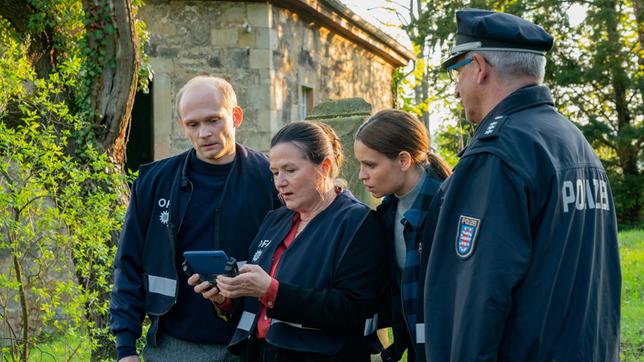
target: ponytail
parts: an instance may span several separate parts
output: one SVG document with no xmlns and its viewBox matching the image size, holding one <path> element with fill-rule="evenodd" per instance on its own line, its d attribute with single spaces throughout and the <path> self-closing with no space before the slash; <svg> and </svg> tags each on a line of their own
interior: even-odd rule
<svg viewBox="0 0 644 362">
<path fill-rule="evenodd" d="M 449 165 L 439 156 L 431 152 L 427 154 L 429 166 L 434 170 L 441 180 L 444 180 L 451 175 L 452 171 Z"/>
</svg>

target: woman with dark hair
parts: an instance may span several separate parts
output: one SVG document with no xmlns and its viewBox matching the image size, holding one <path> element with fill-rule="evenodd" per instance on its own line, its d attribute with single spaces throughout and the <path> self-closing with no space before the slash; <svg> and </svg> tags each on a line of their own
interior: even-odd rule
<svg viewBox="0 0 644 362">
<path fill-rule="evenodd" d="M 376 210 L 387 233 L 389 254 L 391 259 L 389 265 L 396 265 L 390 272 L 390 286 L 379 309 L 380 327 L 392 326 L 395 342 L 381 353 L 384 361 L 399 360 L 406 349 L 409 361 L 425 361 L 422 301 L 422 288 L 425 270 L 421 266 L 421 242 L 423 234 L 432 233 L 435 226 L 428 215 L 432 201 L 442 181 L 450 175 L 451 171 L 448 165 L 439 157 L 430 152 L 428 132 L 423 124 L 412 114 L 398 110 L 388 109 L 376 113 L 360 126 L 355 137 L 354 149 L 355 155 L 360 164 L 359 178 L 371 193 L 378 198 L 385 197 Z"/>
<path fill-rule="evenodd" d="M 366 319 L 374 314 L 386 271 L 385 241 L 377 217 L 373 211 L 335 184 L 343 159 L 339 138 L 328 125 L 314 122 L 293 122 L 283 127 L 272 139 L 269 156 L 275 187 L 286 206 L 268 213 L 251 245 L 248 263 L 240 268 L 240 274 L 234 278 L 218 276 L 216 288 L 210 288 L 207 282 L 196 285 L 195 291 L 212 300 L 219 309 L 230 308 L 230 298 L 243 298 L 243 307 L 239 323 L 229 346 L 232 353 L 240 353 L 242 361 L 370 361 L 370 355 L 363 341 Z M 193 285 L 198 283 L 198 274 L 188 281 Z"/>
</svg>

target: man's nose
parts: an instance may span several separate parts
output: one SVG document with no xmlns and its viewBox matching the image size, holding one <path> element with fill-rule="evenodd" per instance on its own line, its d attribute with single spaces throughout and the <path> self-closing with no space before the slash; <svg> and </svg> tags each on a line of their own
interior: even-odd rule
<svg viewBox="0 0 644 362">
<path fill-rule="evenodd" d="M 458 99 L 460 99 L 460 96 L 459 83 L 457 82 L 454 87 L 454 96 Z"/>
<path fill-rule="evenodd" d="M 200 127 L 199 130 L 199 134 L 198 132 L 199 137 L 209 137 L 212 133 L 208 127 Z"/>
</svg>

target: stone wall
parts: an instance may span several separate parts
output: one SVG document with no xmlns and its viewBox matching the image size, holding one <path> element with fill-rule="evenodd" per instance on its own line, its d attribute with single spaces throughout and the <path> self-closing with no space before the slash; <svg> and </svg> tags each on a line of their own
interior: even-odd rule
<svg viewBox="0 0 644 362">
<path fill-rule="evenodd" d="M 176 120 L 174 97 L 185 81 L 198 74 L 211 74 L 227 79 L 236 90 L 240 106 L 244 109 L 244 122 L 237 133 L 237 141 L 263 151 L 268 151 L 271 136 L 286 122 L 305 118 L 302 109 L 302 87 L 309 88 L 313 104 L 339 98 L 362 97 L 377 110 L 392 106 L 391 86 L 393 67 L 377 56 L 329 30 L 301 17 L 295 12 L 266 3 L 235 1 L 189 1 L 147 0 L 141 12 L 151 35 L 148 52 L 154 73 L 153 88 L 154 152 L 155 159 L 166 157 L 189 147 Z"/>
<path fill-rule="evenodd" d="M 274 98 L 274 111 L 280 123 L 303 118 L 299 110 L 302 87 L 312 88 L 315 105 L 330 100 L 359 97 L 363 98 L 377 110 L 390 107 L 393 105 L 391 88 L 393 67 L 377 56 L 327 29 L 311 23 L 290 10 L 274 7 L 272 18 L 277 37 L 273 52 L 273 69 L 272 94 Z"/>
</svg>

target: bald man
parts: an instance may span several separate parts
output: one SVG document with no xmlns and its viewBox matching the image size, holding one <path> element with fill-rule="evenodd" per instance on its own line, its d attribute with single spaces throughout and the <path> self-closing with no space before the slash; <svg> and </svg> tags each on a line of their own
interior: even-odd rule
<svg viewBox="0 0 644 362">
<path fill-rule="evenodd" d="M 117 361 L 139 361 L 135 343 L 141 335 L 142 323 L 146 314 L 151 322 L 142 356 L 149 361 L 223 361 L 235 360 L 226 349 L 236 325 L 234 318 L 226 320 L 216 314 L 210 301 L 195 293 L 187 283 L 188 276 L 180 271 L 184 251 L 201 250 L 222 250 L 238 260 L 245 260 L 249 245 L 266 213 L 280 205 L 274 189 L 267 159 L 264 155 L 235 142 L 235 131 L 242 124 L 243 114 L 231 85 L 223 79 L 209 76 L 198 76 L 187 82 L 177 95 L 176 108 L 181 129 L 192 145 L 191 149 L 178 155 L 142 166 L 132 188 L 131 198 L 117 251 L 114 287 L 110 307 L 112 332 L 116 335 Z"/>
</svg>

